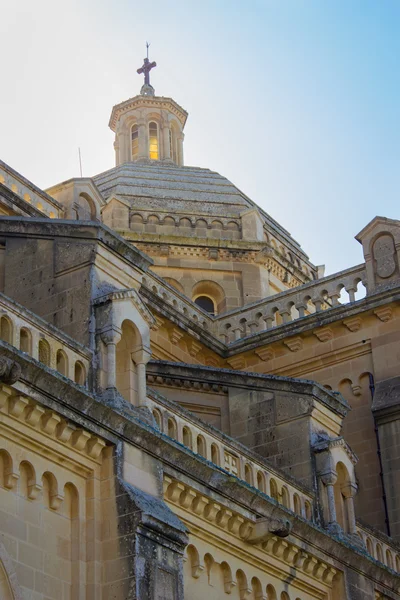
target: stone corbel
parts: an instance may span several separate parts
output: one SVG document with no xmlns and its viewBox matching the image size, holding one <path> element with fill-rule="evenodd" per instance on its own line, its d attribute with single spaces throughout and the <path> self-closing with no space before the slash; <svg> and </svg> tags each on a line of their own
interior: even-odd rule
<svg viewBox="0 0 400 600">
<path fill-rule="evenodd" d="M 292 528 L 292 525 L 290 521 L 279 518 L 267 517 L 258 519 L 246 538 L 243 539 L 251 544 L 256 544 L 264 542 L 272 535 L 276 536 L 280 538 L 284 538 L 288 536 Z"/>
<path fill-rule="evenodd" d="M 295 352 L 300 351 L 303 347 L 303 341 L 300 336 L 295 336 L 297 337 L 289 338 L 290 339 L 284 341 L 283 343 L 288 347 L 290 351 Z"/>
</svg>

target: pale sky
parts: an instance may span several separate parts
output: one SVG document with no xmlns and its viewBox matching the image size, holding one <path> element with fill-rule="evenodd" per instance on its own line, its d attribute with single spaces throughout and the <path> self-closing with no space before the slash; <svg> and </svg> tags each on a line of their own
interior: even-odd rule
<svg viewBox="0 0 400 600">
<path fill-rule="evenodd" d="M 8 0 L 3 2 L 0 25 L 1 89 L 0 158 L 42 188 L 79 175 L 78 145 L 82 153 L 84 176 L 91 176 L 114 166 L 113 135 L 107 126 L 112 106 L 139 93 L 143 79 L 135 73 L 144 60 L 146 39 L 151 42 L 150 58 L 159 64 L 152 72 L 152 82 L 158 95 L 171 96 L 190 113 L 185 130 L 185 165 L 207 167 L 227 177 L 285 227 L 297 239 L 315 264 L 326 264 L 327 274 L 362 262 L 361 246 L 353 238 L 376 214 L 399 219 L 400 157 L 400 0 L 205 0 L 199 1 L 73 0 L 64 3 L 57 0 Z"/>
</svg>

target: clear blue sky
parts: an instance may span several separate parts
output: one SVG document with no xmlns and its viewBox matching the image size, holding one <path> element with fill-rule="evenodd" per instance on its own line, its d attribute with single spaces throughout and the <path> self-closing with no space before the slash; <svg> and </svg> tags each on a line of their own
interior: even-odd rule
<svg viewBox="0 0 400 600">
<path fill-rule="evenodd" d="M 82 148 L 84 175 L 89 176 L 114 166 L 113 135 L 107 126 L 112 105 L 137 94 L 142 82 L 136 71 L 143 61 L 145 39 L 151 41 L 151 56 L 158 64 L 151 77 L 157 94 L 171 96 L 189 112 L 185 143 L 185 164 L 207 167 L 226 176 L 291 232 L 316 264 L 326 263 L 327 274 L 361 262 L 363 253 L 354 236 L 376 214 L 399 219 L 400 157 L 400 0 L 300 0 L 202 1 L 72 0 L 67 2 L 20 0 L 3 6 L 0 26 L 1 82 L 0 157 L 43 188 L 79 174 L 77 147 Z"/>
</svg>

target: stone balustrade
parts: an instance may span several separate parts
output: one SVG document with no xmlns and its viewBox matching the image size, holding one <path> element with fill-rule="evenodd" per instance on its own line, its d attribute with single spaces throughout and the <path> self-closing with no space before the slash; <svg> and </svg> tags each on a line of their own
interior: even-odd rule
<svg viewBox="0 0 400 600">
<path fill-rule="evenodd" d="M 0 338 L 4 341 L 42 363 L 48 367 L 57 371 L 62 375 L 83 386 L 87 386 L 87 378 L 92 358 L 92 352 L 59 330 L 3 294 L 0 294 Z"/>
<path fill-rule="evenodd" d="M 346 270 L 275 295 L 240 309 L 236 309 L 217 318 L 218 328 L 218 334 L 221 340 L 228 344 L 249 336 L 277 327 L 322 311 L 329 310 L 345 304 L 355 302 L 366 279 L 365 263 Z"/>
<path fill-rule="evenodd" d="M 152 412 L 158 428 L 165 434 L 214 464 L 274 499 L 293 512 L 309 520 L 313 520 L 313 510 L 314 498 L 312 492 L 307 493 L 304 488 L 289 480 L 260 458 L 258 459 L 242 445 L 204 423 L 183 409 L 177 404 L 170 403 L 158 395 L 148 391 L 148 405 Z M 148 379 L 151 386 L 152 375 Z"/>
<path fill-rule="evenodd" d="M 357 533 L 366 549 L 369 555 L 389 568 L 397 572 L 400 572 L 400 547 L 394 544 L 393 541 L 385 536 L 379 537 L 373 533 L 370 529 L 357 522 Z"/>
<path fill-rule="evenodd" d="M 143 281 L 143 289 L 146 290 L 145 295 L 161 299 L 186 318 L 192 323 L 197 324 L 205 331 L 218 338 L 221 343 L 230 344 L 240 339 L 260 333 L 323 311 L 330 310 L 361 299 L 365 293 L 366 272 L 364 263 L 346 270 L 274 295 L 246 306 L 215 317 L 210 316 L 182 294 L 153 273 L 147 273 Z"/>
<path fill-rule="evenodd" d="M 4 163 L 0 160 L 0 184 L 4 185 L 21 198 L 33 206 L 47 216 L 51 218 L 63 218 L 63 209 L 59 203 L 50 196 L 35 186 L 19 174 L 11 169 Z"/>
<path fill-rule="evenodd" d="M 142 282 L 143 288 L 168 304 L 179 313 L 185 317 L 194 324 L 198 325 L 204 330 L 213 333 L 216 329 L 214 317 L 211 317 L 208 313 L 204 311 L 188 298 L 175 289 L 154 273 L 147 272 Z"/>
</svg>

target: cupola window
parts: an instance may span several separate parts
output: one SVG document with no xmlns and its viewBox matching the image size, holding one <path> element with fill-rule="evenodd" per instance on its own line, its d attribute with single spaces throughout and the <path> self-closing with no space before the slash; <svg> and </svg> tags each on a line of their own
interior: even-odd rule
<svg viewBox="0 0 400 600">
<path fill-rule="evenodd" d="M 158 128 L 157 123 L 153 122 L 149 122 L 149 155 L 150 159 L 154 160 L 158 160 L 159 156 L 158 143 Z"/>
<path fill-rule="evenodd" d="M 139 145 L 138 125 L 136 124 L 132 126 L 131 131 L 131 146 L 132 160 L 136 159 L 138 155 Z"/>
</svg>

